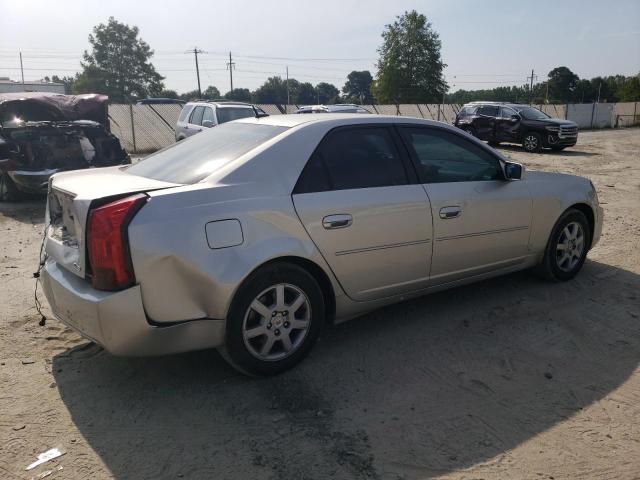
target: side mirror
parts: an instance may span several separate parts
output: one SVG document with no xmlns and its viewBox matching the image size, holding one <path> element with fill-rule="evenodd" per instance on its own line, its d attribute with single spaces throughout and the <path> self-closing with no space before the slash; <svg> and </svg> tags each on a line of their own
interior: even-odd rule
<svg viewBox="0 0 640 480">
<path fill-rule="evenodd" d="M 206 128 L 210 128 L 214 126 L 214 125 L 213 121 L 209 120 L 205 120 L 204 122 L 203 120 L 202 126 Z"/>
<path fill-rule="evenodd" d="M 514 123 L 520 120 L 520 118 L 519 116 L 514 114 L 515 115 L 511 115 L 510 120 L 510 121 Z"/>
<path fill-rule="evenodd" d="M 522 177 L 524 168 L 521 164 L 509 162 L 505 162 L 504 171 L 506 179 L 511 180 L 520 180 Z"/>
</svg>

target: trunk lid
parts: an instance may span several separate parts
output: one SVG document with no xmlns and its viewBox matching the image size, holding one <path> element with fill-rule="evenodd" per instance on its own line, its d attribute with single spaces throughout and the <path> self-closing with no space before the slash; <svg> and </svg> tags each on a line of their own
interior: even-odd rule
<svg viewBox="0 0 640 480">
<path fill-rule="evenodd" d="M 84 278 L 87 273 L 86 246 L 86 225 L 92 203 L 98 200 L 178 186 L 179 185 L 129 174 L 119 166 L 115 167 L 72 171 L 57 174 L 51 177 L 46 210 L 46 231 L 45 248 L 46 254 L 64 268 L 78 276 Z"/>
</svg>

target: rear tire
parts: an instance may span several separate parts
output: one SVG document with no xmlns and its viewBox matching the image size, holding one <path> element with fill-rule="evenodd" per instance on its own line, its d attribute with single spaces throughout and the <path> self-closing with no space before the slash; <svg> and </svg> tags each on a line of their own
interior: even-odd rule
<svg viewBox="0 0 640 480">
<path fill-rule="evenodd" d="M 0 202 L 15 202 L 20 200 L 21 195 L 14 183 L 7 173 L 0 172 Z"/>
<path fill-rule="evenodd" d="M 572 208 L 565 211 L 556 223 L 548 240 L 543 260 L 535 269 L 536 273 L 543 278 L 555 282 L 569 280 L 576 276 L 584 264 L 591 240 L 590 234 L 591 230 L 587 218 L 581 211 Z"/>
<path fill-rule="evenodd" d="M 277 263 L 263 268 L 252 274 L 239 289 L 232 303 L 227 321 L 225 345 L 220 350 L 224 358 L 235 368 L 241 372 L 253 376 L 265 376 L 279 374 L 293 367 L 307 355 L 315 343 L 321 331 L 325 317 L 325 307 L 322 291 L 314 277 L 301 267 L 290 263 Z"/>
<path fill-rule="evenodd" d="M 542 137 L 538 133 L 534 132 L 526 132 L 523 138 L 522 145 L 525 151 L 532 153 L 536 153 L 541 151 L 542 147 Z"/>
</svg>

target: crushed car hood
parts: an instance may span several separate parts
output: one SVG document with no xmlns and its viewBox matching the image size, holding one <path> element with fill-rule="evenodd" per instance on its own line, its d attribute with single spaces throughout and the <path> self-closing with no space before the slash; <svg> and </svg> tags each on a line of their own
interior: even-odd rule
<svg viewBox="0 0 640 480">
<path fill-rule="evenodd" d="M 23 121 L 56 121 L 91 120 L 100 123 L 108 128 L 107 96 L 98 94 L 67 95 L 44 92 L 21 92 L 19 93 L 6 93 L 0 94 L 0 123 L 4 124 L 18 120 Z"/>
</svg>

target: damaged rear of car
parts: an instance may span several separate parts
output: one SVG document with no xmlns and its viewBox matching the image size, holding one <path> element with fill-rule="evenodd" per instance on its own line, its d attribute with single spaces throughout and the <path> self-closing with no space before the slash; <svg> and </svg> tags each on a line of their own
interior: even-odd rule
<svg viewBox="0 0 640 480">
<path fill-rule="evenodd" d="M 18 201 L 22 193 L 37 194 L 46 194 L 49 177 L 57 172 L 95 167 L 104 167 L 132 163 L 117 138 L 109 132 L 106 106 L 107 96 L 90 94 L 76 96 L 33 92 L 35 93 L 0 94 L 0 201 Z"/>
</svg>

